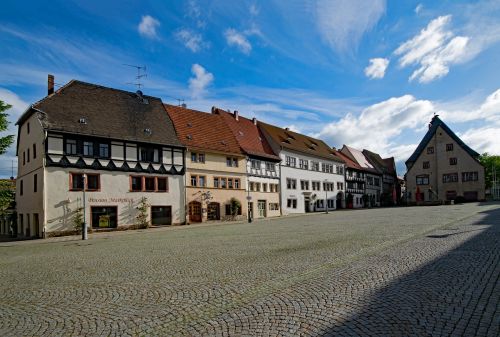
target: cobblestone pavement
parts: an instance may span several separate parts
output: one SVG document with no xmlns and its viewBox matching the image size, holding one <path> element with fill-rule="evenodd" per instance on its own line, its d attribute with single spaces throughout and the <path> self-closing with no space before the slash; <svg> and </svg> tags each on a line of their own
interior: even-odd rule
<svg viewBox="0 0 500 337">
<path fill-rule="evenodd" d="M 344 211 L 242 224 L 212 226 L 182 227 L 91 236 L 89 241 L 47 240 L 0 243 L 0 336 L 182 336 L 270 335 L 275 336 L 500 336 L 500 204 L 467 204 L 462 205 Z"/>
</svg>

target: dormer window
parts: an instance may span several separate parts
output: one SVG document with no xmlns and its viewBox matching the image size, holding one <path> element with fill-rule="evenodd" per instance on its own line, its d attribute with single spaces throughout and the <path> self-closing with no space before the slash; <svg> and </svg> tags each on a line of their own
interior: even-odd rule
<svg viewBox="0 0 500 337">
<path fill-rule="evenodd" d="M 86 118 L 85 117 L 81 117 L 78 122 L 81 124 L 87 124 Z"/>
<path fill-rule="evenodd" d="M 149 128 L 145 128 L 144 130 L 144 134 L 150 136 L 152 133 L 151 129 Z"/>
</svg>

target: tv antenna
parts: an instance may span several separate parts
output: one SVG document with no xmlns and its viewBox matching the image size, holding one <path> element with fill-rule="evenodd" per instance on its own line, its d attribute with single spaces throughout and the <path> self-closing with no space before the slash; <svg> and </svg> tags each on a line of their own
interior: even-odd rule
<svg viewBox="0 0 500 337">
<path fill-rule="evenodd" d="M 178 98 L 176 99 L 178 102 L 178 106 L 184 106 L 185 104 L 185 100 L 183 99 Z"/>
<path fill-rule="evenodd" d="M 125 84 L 135 85 L 139 91 L 140 89 L 141 91 L 141 87 L 143 87 L 143 84 L 141 83 L 141 79 L 145 77 L 147 77 L 146 70 L 146 66 L 142 66 L 126 64 L 123 64 L 123 65 L 135 68 L 137 69 L 137 74 L 135 77 L 136 82 L 128 82 Z"/>
</svg>

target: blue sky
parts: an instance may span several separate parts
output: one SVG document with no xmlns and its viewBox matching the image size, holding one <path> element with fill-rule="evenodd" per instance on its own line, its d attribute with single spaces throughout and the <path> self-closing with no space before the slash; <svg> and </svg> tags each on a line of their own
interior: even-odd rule
<svg viewBox="0 0 500 337">
<path fill-rule="evenodd" d="M 11 121 L 15 122 L 28 105 L 46 96 L 47 73 L 54 74 L 59 85 L 75 79 L 133 91 L 135 70 L 123 64 L 147 65 L 147 78 L 143 79 L 144 93 L 161 97 L 166 102 L 176 104 L 181 98 L 189 107 L 207 111 L 214 105 L 321 138 L 332 146 L 340 147 L 345 144 L 374 151 L 386 156 L 396 156 L 399 174 L 404 174 L 404 163 L 423 136 L 432 115 L 436 113 L 473 148 L 480 152 L 500 153 L 500 5 L 500 1 L 390 1 L 378 0 L 196 1 L 21 1 L 5 0 L 0 15 L 0 99 L 12 104 Z M 14 147 L 0 159 L 0 176 L 9 176 Z"/>
</svg>

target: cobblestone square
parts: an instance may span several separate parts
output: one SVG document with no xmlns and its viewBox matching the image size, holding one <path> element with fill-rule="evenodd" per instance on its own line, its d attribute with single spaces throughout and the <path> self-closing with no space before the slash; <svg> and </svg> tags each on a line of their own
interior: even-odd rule
<svg viewBox="0 0 500 337">
<path fill-rule="evenodd" d="M 90 235 L 89 241 L 66 238 L 0 243 L 0 336 L 260 336 L 500 336 L 500 205 L 488 203 L 448 206 L 372 209 L 297 216 L 249 223 L 200 225 Z"/>
</svg>

